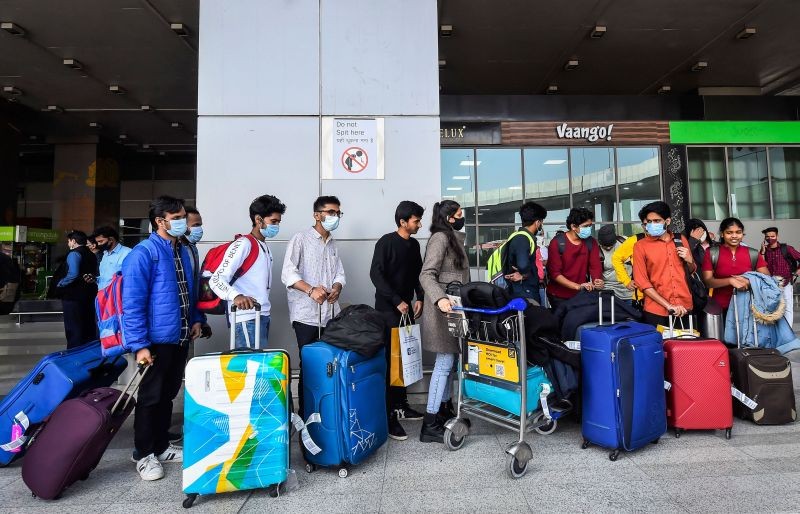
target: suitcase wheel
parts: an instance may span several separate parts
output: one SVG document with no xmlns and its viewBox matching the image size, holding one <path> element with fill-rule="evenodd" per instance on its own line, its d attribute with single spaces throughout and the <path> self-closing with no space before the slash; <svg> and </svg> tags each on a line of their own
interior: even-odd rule
<svg viewBox="0 0 800 514">
<path fill-rule="evenodd" d="M 659 443 L 660 439 L 661 438 L 657 439 L 651 442 L 651 444 L 657 445 Z"/>
<path fill-rule="evenodd" d="M 282 484 L 275 484 L 277 485 L 270 486 L 267 491 L 268 495 L 272 498 L 276 498 L 279 497 L 280 489 L 280 485 Z"/>
<path fill-rule="evenodd" d="M 681 433 L 680 429 L 676 428 L 675 431 L 675 438 L 680 438 Z"/>
<path fill-rule="evenodd" d="M 542 435 L 547 435 L 551 434 L 556 430 L 557 426 L 557 419 L 551 419 L 548 423 L 543 423 L 545 418 L 543 413 L 540 413 L 534 418 L 533 423 L 539 425 L 534 428 L 536 432 Z"/>
<path fill-rule="evenodd" d="M 586 449 L 589 447 L 590 443 L 588 440 L 584 440 L 581 446 L 581 449 Z"/>
<path fill-rule="evenodd" d="M 187 496 L 182 503 L 182 506 L 187 509 L 192 507 L 198 495 L 196 494 L 189 494 Z"/>
<path fill-rule="evenodd" d="M 617 460 L 620 453 L 620 451 L 618 450 L 613 450 L 609 455 L 609 459 L 613 462 Z"/>
<path fill-rule="evenodd" d="M 306 463 L 305 468 L 305 469 L 307 472 L 308 473 L 312 473 L 316 470 L 316 466 L 315 465 L 310 463 Z"/>
<path fill-rule="evenodd" d="M 725 432 L 725 438 L 727 439 L 731 439 L 732 435 L 732 428 L 727 428 Z"/>
<path fill-rule="evenodd" d="M 347 477 L 349 472 L 347 468 L 345 467 L 341 467 L 338 472 L 338 476 L 341 478 L 345 478 Z"/>
<path fill-rule="evenodd" d="M 525 461 L 523 462 L 511 455 L 509 455 L 508 460 L 508 468 L 509 474 L 513 479 L 519 478 L 525 475 L 527 471 L 529 461 Z"/>
</svg>

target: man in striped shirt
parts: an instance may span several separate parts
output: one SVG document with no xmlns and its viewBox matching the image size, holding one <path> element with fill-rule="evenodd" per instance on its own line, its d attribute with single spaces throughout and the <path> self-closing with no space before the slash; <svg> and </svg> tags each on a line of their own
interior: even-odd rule
<svg viewBox="0 0 800 514">
<path fill-rule="evenodd" d="M 769 227 L 762 231 L 765 237 L 764 243 L 762 245 L 761 252 L 765 259 L 771 275 L 777 277 L 781 277 L 784 282 L 783 290 L 786 307 L 785 316 L 791 327 L 794 323 L 793 298 L 794 282 L 797 275 L 797 262 L 800 261 L 800 253 L 790 245 L 784 243 L 780 243 L 778 239 L 778 231 L 777 227 Z"/>
</svg>

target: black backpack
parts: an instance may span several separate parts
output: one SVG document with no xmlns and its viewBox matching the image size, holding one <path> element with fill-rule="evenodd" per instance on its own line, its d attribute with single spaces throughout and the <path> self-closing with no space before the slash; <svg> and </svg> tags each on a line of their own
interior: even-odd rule
<svg viewBox="0 0 800 514">
<path fill-rule="evenodd" d="M 384 319 L 380 313 L 370 306 L 362 304 L 347 306 L 337 315 L 329 321 L 324 330 L 322 340 L 327 343 L 347 350 L 351 350 L 369 358 L 373 357 L 385 346 L 384 342 L 386 326 Z"/>
<path fill-rule="evenodd" d="M 789 265 L 791 273 L 795 274 L 798 268 L 798 262 L 789 254 L 788 247 L 786 243 L 780 243 L 779 247 L 782 255 L 785 260 Z"/>
</svg>

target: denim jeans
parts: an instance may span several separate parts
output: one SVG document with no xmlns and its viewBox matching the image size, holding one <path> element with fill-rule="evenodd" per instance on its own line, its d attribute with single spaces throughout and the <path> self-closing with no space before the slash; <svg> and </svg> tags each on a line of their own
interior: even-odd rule
<svg viewBox="0 0 800 514">
<path fill-rule="evenodd" d="M 453 369 L 456 358 L 456 354 L 444 353 L 437 353 L 433 372 L 431 377 L 428 396 L 427 413 L 432 414 L 438 413 L 442 402 L 449 400 L 451 396 L 450 392 L 451 386 Z"/>
<path fill-rule="evenodd" d="M 236 326 L 235 343 L 235 348 L 248 348 L 255 349 L 255 319 L 237 322 Z M 260 349 L 267 349 L 270 322 L 270 316 L 257 316 L 261 319 Z M 246 334 L 243 329 L 242 324 L 247 327 Z"/>
</svg>

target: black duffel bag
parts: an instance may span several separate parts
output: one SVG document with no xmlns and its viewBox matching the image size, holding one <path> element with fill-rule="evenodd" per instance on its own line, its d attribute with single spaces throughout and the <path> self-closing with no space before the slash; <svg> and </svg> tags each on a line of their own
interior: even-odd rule
<svg viewBox="0 0 800 514">
<path fill-rule="evenodd" d="M 347 306 L 337 315 L 329 321 L 324 330 L 322 338 L 324 342 L 343 349 L 354 351 L 368 358 L 375 356 L 385 345 L 384 339 L 386 330 L 383 316 L 372 307 L 362 304 Z"/>
</svg>

